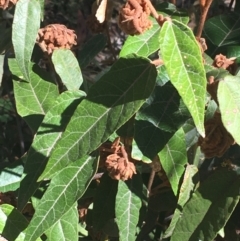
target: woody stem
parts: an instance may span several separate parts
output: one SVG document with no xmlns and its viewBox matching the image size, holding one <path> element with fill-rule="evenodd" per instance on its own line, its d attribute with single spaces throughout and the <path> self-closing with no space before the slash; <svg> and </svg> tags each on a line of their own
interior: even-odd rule
<svg viewBox="0 0 240 241">
<path fill-rule="evenodd" d="M 197 30 L 196 37 L 199 38 L 201 37 L 204 25 L 207 15 L 208 11 L 213 0 L 207 0 L 205 3 L 205 4 L 202 9 L 201 17 L 200 18 L 200 22 Z"/>
</svg>

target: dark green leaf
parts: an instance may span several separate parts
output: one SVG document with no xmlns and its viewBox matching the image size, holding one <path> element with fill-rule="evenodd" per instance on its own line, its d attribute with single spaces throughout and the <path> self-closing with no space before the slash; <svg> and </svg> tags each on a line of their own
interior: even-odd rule
<svg viewBox="0 0 240 241">
<path fill-rule="evenodd" d="M 228 14 L 221 14 L 217 16 L 211 18 L 207 20 L 204 26 L 203 36 L 206 38 L 208 47 L 207 53 L 208 52 L 210 56 L 215 57 L 216 54 L 219 53 L 219 48 L 223 46 L 232 45 L 239 45 L 240 43 L 239 35 L 240 25 L 240 17 L 239 13 L 234 13 L 232 12 Z"/>
<path fill-rule="evenodd" d="M 37 66 L 33 65 L 29 73 L 29 83 L 24 79 L 15 59 L 9 59 L 9 66 L 13 76 L 14 84 L 14 92 L 18 114 L 24 118 L 24 119 L 34 131 L 36 131 L 44 116 L 49 109 L 53 104 L 58 94 L 59 96 L 57 86 L 53 84 L 42 79 L 37 72 Z"/>
<path fill-rule="evenodd" d="M 35 241 L 43 232 L 49 228 L 62 218 L 64 214 L 69 211 L 77 200 L 82 196 L 89 184 L 92 178 L 96 171 L 98 163 L 96 153 L 92 156 L 86 156 L 78 160 L 66 167 L 55 175 L 50 184 L 48 188 L 38 205 L 34 215 L 26 231 L 26 236 L 25 241 Z"/>
<path fill-rule="evenodd" d="M 33 48 L 35 44 L 38 31 L 40 27 L 40 22 L 41 8 L 40 4 L 38 0 L 19 0 L 16 5 L 13 22 L 12 33 L 12 40 L 14 48 L 14 52 L 16 56 L 17 63 L 23 75 L 25 80 L 30 82 L 30 76 L 31 68 L 30 64 Z"/>
<path fill-rule="evenodd" d="M 18 188 L 19 188 L 21 177 L 21 176 L 23 172 L 23 166 L 21 165 L 17 165 L 19 166 L 7 167 L 0 171 L 0 192 L 3 192 L 14 191 Z"/>
<path fill-rule="evenodd" d="M 190 118 L 190 115 L 186 107 L 183 103 L 178 93 L 171 83 L 167 82 L 164 86 L 156 86 L 153 93 L 147 101 L 147 102 L 136 115 L 135 128 L 135 134 L 134 136 L 136 143 L 144 156 L 152 160 L 161 150 L 178 129 L 183 125 L 186 120 Z"/>
<path fill-rule="evenodd" d="M 204 127 L 204 115 L 206 91 L 206 80 L 204 68 L 202 61 L 202 57 L 200 49 L 195 37 L 192 32 L 192 30 L 185 25 L 175 20 L 171 21 L 173 22 L 167 21 L 165 22 L 160 32 L 160 48 L 162 57 L 168 73 L 170 79 L 172 83 L 178 91 L 183 100 L 190 112 L 192 116 L 197 129 L 202 136 L 206 135 L 205 134 Z"/>
<path fill-rule="evenodd" d="M 78 62 L 71 50 L 63 49 L 58 49 L 54 51 L 52 55 L 52 61 L 54 65 L 54 67 L 57 73 L 60 77 L 63 83 L 67 88 L 69 90 L 78 90 L 80 87 L 83 81 L 81 71 L 79 67 Z"/>
<path fill-rule="evenodd" d="M 123 57 L 130 54 L 134 53 L 140 56 L 147 57 L 158 50 L 159 48 L 159 41 L 158 39 L 160 27 L 156 20 L 153 18 L 151 18 L 152 24 L 153 22 L 153 27 L 142 34 L 140 35 L 128 36 L 128 37 L 124 44 L 120 53 L 120 56 Z"/>
<path fill-rule="evenodd" d="M 182 128 L 180 128 L 169 141 L 159 154 L 161 164 L 166 174 L 171 185 L 173 192 L 177 197 L 179 182 L 185 169 L 185 167 L 184 167 L 187 162 L 187 154 L 186 149 L 185 134 Z"/>
<path fill-rule="evenodd" d="M 166 238 L 172 235 L 173 232 L 177 222 L 181 216 L 182 209 L 183 207 L 190 198 L 193 192 L 198 180 L 198 178 L 196 178 L 198 170 L 196 166 L 192 165 L 187 165 L 187 167 L 184 176 L 183 182 L 180 189 L 178 203 L 177 208 L 176 208 L 174 213 L 170 224 L 164 234 L 164 238 Z"/>
<path fill-rule="evenodd" d="M 116 215 L 116 220 L 119 230 L 119 239 L 122 241 L 136 241 L 136 228 L 139 218 L 139 213 L 141 206 L 142 202 L 140 197 L 142 192 L 142 185 L 140 175 L 136 174 L 138 175 L 133 175 L 132 179 L 124 182 L 120 180 L 118 183 L 118 189 L 116 197 L 116 205 L 115 209 Z"/>
<path fill-rule="evenodd" d="M 156 10 L 158 11 L 165 16 L 169 16 L 172 19 L 179 20 L 177 21 L 184 23 L 182 24 L 187 24 L 189 21 L 189 13 L 186 11 L 182 10 L 178 10 L 176 6 L 177 5 L 172 4 L 168 2 L 165 2 L 161 3 L 156 6 Z"/>
<path fill-rule="evenodd" d="M 53 175 L 71 162 L 81 157 L 81 156 L 94 150 L 110 136 L 115 131 L 134 115 L 151 93 L 155 84 L 156 78 L 156 69 L 148 60 L 141 58 L 120 58 L 113 66 L 110 71 L 92 86 L 86 99 L 82 101 L 74 113 L 61 139 L 57 144 L 44 172 L 40 178 L 40 180 Z"/>
<path fill-rule="evenodd" d="M 9 241 L 24 241 L 25 239 L 25 234 L 24 229 L 28 226 L 28 222 L 26 218 L 16 209 L 12 206 L 7 204 L 2 204 L 0 207 L 0 231 L 1 235 Z M 37 241 L 42 240 L 39 238 L 35 240 Z"/>
<path fill-rule="evenodd" d="M 102 34 L 99 34 L 94 36 L 85 43 L 80 51 L 78 51 L 78 56 L 77 58 L 79 62 L 79 64 L 82 69 L 86 67 L 99 52 L 105 47 L 106 43 L 106 36 Z"/>
<path fill-rule="evenodd" d="M 176 226 L 172 236 L 171 241 L 187 240 L 192 241 L 201 240 L 208 241 L 212 241 L 215 237 L 219 231 L 226 223 L 231 214 L 239 200 L 239 191 L 240 183 L 239 178 L 234 171 L 231 171 L 227 169 L 216 170 L 206 181 L 204 181 L 193 195 L 190 201 L 184 206 L 181 217 L 178 222 Z"/>
<path fill-rule="evenodd" d="M 95 231 L 99 231 L 103 229 L 107 222 L 108 221 L 113 218 L 115 214 L 115 209 L 114 211 L 115 205 L 115 199 L 117 191 L 118 182 L 117 181 L 110 178 L 106 172 L 102 177 L 101 177 L 99 186 L 97 188 L 96 194 L 94 199 L 93 212 L 93 228 Z"/>
<path fill-rule="evenodd" d="M 240 126 L 240 97 L 239 93 L 240 87 L 240 77 L 234 76 L 229 76 L 231 75 L 224 77 L 224 80 L 220 81 L 218 86 L 217 97 L 218 95 L 219 106 L 221 113 L 223 123 L 227 130 L 233 137 L 238 144 L 240 144 L 240 132 L 239 134 Z"/>
<path fill-rule="evenodd" d="M 6 28 L 5 24 L 1 24 L 0 22 L 0 54 L 1 54 L 10 48 L 11 48 L 11 35 L 12 29 L 10 28 Z"/>
<path fill-rule="evenodd" d="M 239 65 L 240 61 L 240 46 L 226 46 L 222 48 L 221 49 L 221 53 L 225 55 L 226 55 L 227 58 L 230 58 L 235 57 L 236 59 L 236 63 L 238 63 Z"/>
<path fill-rule="evenodd" d="M 67 241 L 78 241 L 78 225 L 79 217 L 76 203 L 72 208 L 71 208 L 49 229 L 45 232 L 46 236 L 47 236 L 49 241 L 58 241 L 62 240 Z"/>
<path fill-rule="evenodd" d="M 38 177 L 40 176 L 46 164 L 51 153 L 57 142 L 61 137 L 62 133 L 64 132 L 65 128 L 77 106 L 80 102 L 84 92 L 78 91 L 71 92 L 69 91 L 64 92 L 57 98 L 52 107 L 48 112 L 39 128 L 37 133 L 29 150 L 25 167 L 24 172 L 26 176 L 22 179 L 18 200 L 18 208 L 21 210 L 39 186 L 37 182 Z"/>
</svg>

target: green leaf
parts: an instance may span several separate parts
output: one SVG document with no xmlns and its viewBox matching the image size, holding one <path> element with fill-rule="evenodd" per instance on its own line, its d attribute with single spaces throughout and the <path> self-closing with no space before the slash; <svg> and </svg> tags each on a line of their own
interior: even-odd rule
<svg viewBox="0 0 240 241">
<path fill-rule="evenodd" d="M 0 231 L 1 235 L 9 241 L 24 241 L 25 239 L 25 233 L 24 231 L 28 225 L 28 222 L 26 218 L 16 209 L 12 206 L 7 204 L 3 204 L 1 205 L 0 206 Z M 35 241 L 40 241 L 41 239 L 39 238 Z"/>
<path fill-rule="evenodd" d="M 58 97 L 46 115 L 41 124 L 30 148 L 28 152 L 26 163 L 24 169 L 25 175 L 21 183 L 19 195 L 18 200 L 18 208 L 21 210 L 39 186 L 37 182 L 38 177 L 40 176 L 47 162 L 49 157 L 55 146 L 57 142 L 61 137 L 64 130 L 76 108 L 79 103 L 84 95 L 83 91 L 65 91 Z"/>
<path fill-rule="evenodd" d="M 145 104 L 137 114 L 135 124 L 135 131 L 134 138 L 138 147 L 141 151 L 144 156 L 152 160 L 162 149 L 166 145 L 169 140 L 174 134 L 190 117 L 190 115 L 186 107 L 180 98 L 178 93 L 171 83 L 172 82 L 168 82 L 163 86 L 156 86 L 154 91 L 150 97 Z"/>
<path fill-rule="evenodd" d="M 21 165 L 16 165 L 18 166 L 8 167 L 4 168 L 0 173 L 0 192 L 3 192 L 14 191 L 19 188 L 21 177 L 21 176 L 23 172 L 23 166 Z"/>
<path fill-rule="evenodd" d="M 14 89 L 14 93 L 16 102 L 17 111 L 20 116 L 26 121 L 33 131 L 36 131 L 44 116 L 49 109 L 53 104 L 58 94 L 59 96 L 57 86 L 51 83 L 46 81 L 39 76 L 39 68 L 35 65 L 31 65 L 31 69 L 29 73 L 30 78 L 28 82 L 24 79 L 15 59 L 9 59 L 9 66 L 13 76 Z"/>
<path fill-rule="evenodd" d="M 207 20 L 204 26 L 203 35 L 206 39 L 208 47 L 207 53 L 213 57 L 218 53 L 220 53 L 220 49 L 222 46 L 233 45 L 239 45 L 240 43 L 239 35 L 240 25 L 240 17 L 239 13 L 236 13 L 232 12 L 228 14 L 221 14 L 217 16 L 211 18 Z"/>
<path fill-rule="evenodd" d="M 58 241 L 62 240 L 67 241 L 78 241 L 78 226 L 79 218 L 78 213 L 77 206 L 76 204 L 66 212 L 52 227 L 45 232 L 45 233 L 48 238 L 48 240 L 54 241 Z"/>
<path fill-rule="evenodd" d="M 128 37 L 124 44 L 120 53 L 120 57 L 123 57 L 130 54 L 134 53 L 140 56 L 147 57 L 158 50 L 159 48 L 159 41 L 158 39 L 160 27 L 156 20 L 154 18 L 150 18 L 153 24 L 152 28 L 151 28 L 140 35 L 128 36 Z"/>
<path fill-rule="evenodd" d="M 118 182 L 117 181 L 110 178 L 106 172 L 101 178 L 100 184 L 97 188 L 96 194 L 94 198 L 93 213 L 93 227 L 94 231 L 98 231 L 102 230 L 109 220 L 113 218 L 115 214 L 115 199 L 117 191 Z"/>
<path fill-rule="evenodd" d="M 186 240 L 191 241 L 201 240 L 208 241 L 212 241 L 215 237 L 219 231 L 226 223 L 228 219 L 233 211 L 239 200 L 239 191 L 240 183 L 239 178 L 234 171 L 231 171 L 227 169 L 216 170 L 206 181 L 204 181 L 193 195 L 189 202 L 183 207 L 181 218 L 178 222 L 174 230 L 171 240 L 172 241 Z"/>
<path fill-rule="evenodd" d="M 76 161 L 70 165 L 66 167 L 56 174 L 52 180 L 48 188 L 38 205 L 34 215 L 26 231 L 26 236 L 25 241 L 34 241 L 45 231 L 53 225 L 59 220 L 69 211 L 77 200 L 83 195 L 96 171 L 98 163 L 96 153 L 91 156 L 86 156 Z"/>
<path fill-rule="evenodd" d="M 180 128 L 169 141 L 159 154 L 160 161 L 163 168 L 166 174 L 171 185 L 173 192 L 177 197 L 179 182 L 185 169 L 185 167 L 184 167 L 187 162 L 187 154 L 186 149 L 185 134 L 182 128 Z"/>
<path fill-rule="evenodd" d="M 81 102 L 74 113 L 61 139 L 57 144 L 44 172 L 41 176 L 39 180 L 51 177 L 59 170 L 63 168 L 71 162 L 94 150 L 110 136 L 115 131 L 134 115 L 151 93 L 155 84 L 156 78 L 156 69 L 148 60 L 141 58 L 121 58 L 112 66 L 111 70 L 92 86 L 86 99 Z"/>
<path fill-rule="evenodd" d="M 240 85 L 240 77 L 234 76 L 229 76 L 226 76 L 223 80 L 219 82 L 217 94 L 219 103 L 219 106 L 222 118 L 223 123 L 228 132 L 230 133 L 238 144 L 240 144 L 240 135 L 239 131 L 240 127 L 240 97 L 239 93 Z"/>
<path fill-rule="evenodd" d="M 107 40 L 105 35 L 103 34 L 99 34 L 94 36 L 85 43 L 80 51 L 78 51 L 78 57 L 79 64 L 82 69 L 88 66 L 89 64 L 98 53 L 105 47 Z"/>
<path fill-rule="evenodd" d="M 24 79 L 30 82 L 30 68 L 31 70 L 30 64 L 33 48 L 35 44 L 38 31 L 40 27 L 40 22 L 41 8 L 40 4 L 38 0 L 19 0 L 16 5 L 13 22 L 12 31 L 12 40 L 14 48 L 14 52 L 16 57 L 17 63 L 24 77 Z"/>
<path fill-rule="evenodd" d="M 63 49 L 58 49 L 54 51 L 52 55 L 52 61 L 54 65 L 54 67 L 57 73 L 60 77 L 63 83 L 67 88 L 69 90 L 78 90 L 80 87 L 83 81 L 81 71 L 79 67 L 78 62 L 71 50 Z"/>
<path fill-rule="evenodd" d="M 166 238 L 171 236 L 175 228 L 177 222 L 181 217 L 182 209 L 183 207 L 187 202 L 190 198 L 193 192 L 198 181 L 198 178 L 196 178 L 198 171 L 197 167 L 193 165 L 187 165 L 183 180 L 183 182 L 180 189 L 178 203 L 177 207 L 175 210 L 170 224 L 166 231 L 164 233 L 164 237 L 162 238 Z"/>
<path fill-rule="evenodd" d="M 240 62 L 240 46 L 227 46 L 222 48 L 221 49 L 221 53 L 225 55 L 226 55 L 227 58 L 231 58 L 234 57 L 237 59 L 235 60 L 238 65 Z"/>
<path fill-rule="evenodd" d="M 183 23 L 184 24 L 188 24 L 189 20 L 189 13 L 186 11 L 177 9 L 176 5 L 172 4 L 168 2 L 162 2 L 164 3 L 157 4 L 156 9 L 158 11 L 165 16 L 169 16 L 172 19 L 178 20 L 178 21 Z"/>
<path fill-rule="evenodd" d="M 192 30 L 185 25 L 175 20 L 171 21 L 173 22 L 167 21 L 165 22 L 160 32 L 160 46 L 161 54 L 169 76 L 172 83 L 178 91 L 183 100 L 185 104 L 189 110 L 192 116 L 197 129 L 202 136 L 205 136 L 204 123 L 204 115 L 206 91 L 206 80 L 204 68 L 202 61 L 202 57 L 200 49 L 198 44 L 192 32 Z"/>
<path fill-rule="evenodd" d="M 139 213 L 141 206 L 142 202 L 140 196 L 141 191 L 142 193 L 142 183 L 139 174 L 133 176 L 133 178 L 124 182 L 120 180 L 118 183 L 118 189 L 116 197 L 116 204 L 115 208 L 116 216 L 116 220 L 119 230 L 119 239 L 122 241 L 136 241 L 136 228 L 139 218 Z"/>
</svg>

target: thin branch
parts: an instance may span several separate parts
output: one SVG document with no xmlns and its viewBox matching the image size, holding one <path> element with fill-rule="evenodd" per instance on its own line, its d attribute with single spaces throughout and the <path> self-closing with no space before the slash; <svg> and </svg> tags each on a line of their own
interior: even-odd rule
<svg viewBox="0 0 240 241">
<path fill-rule="evenodd" d="M 147 188 L 148 192 L 148 196 L 150 196 L 150 194 L 153 182 L 155 175 L 156 171 L 155 173 L 154 168 L 152 168 L 149 179 Z"/>
<path fill-rule="evenodd" d="M 208 11 L 213 0 L 206 0 L 206 3 L 205 1 L 201 1 L 204 2 L 204 6 L 203 4 L 201 5 L 202 9 L 201 18 L 200 16 L 200 21 L 196 35 L 197 38 L 200 38 L 202 34 L 203 29 L 206 19 Z"/>
</svg>

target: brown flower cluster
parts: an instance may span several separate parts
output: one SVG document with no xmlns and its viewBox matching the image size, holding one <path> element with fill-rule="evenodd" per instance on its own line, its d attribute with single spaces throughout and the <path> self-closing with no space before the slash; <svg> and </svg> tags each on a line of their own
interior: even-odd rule
<svg viewBox="0 0 240 241">
<path fill-rule="evenodd" d="M 230 71 L 235 69 L 236 67 L 235 59 L 236 59 L 235 57 L 229 58 L 229 59 L 225 56 L 221 54 L 218 55 L 217 54 L 212 65 L 215 67 L 220 68 L 226 69 Z"/>
<path fill-rule="evenodd" d="M 133 162 L 129 161 L 128 155 L 124 147 L 120 145 L 120 138 L 117 138 L 113 143 L 110 148 L 110 149 L 106 147 L 103 146 L 100 150 L 104 153 L 112 153 L 105 158 L 105 162 L 104 164 L 106 168 L 109 173 L 109 176 L 113 179 L 118 180 L 122 180 L 124 181 L 132 178 L 133 174 L 136 174 L 136 170 L 135 166 Z"/>
<path fill-rule="evenodd" d="M 135 35 L 143 33 L 146 30 L 152 27 L 152 23 L 149 19 L 149 16 L 151 12 L 145 0 L 128 0 L 126 4 L 121 8 L 119 16 L 119 25 L 123 31 L 127 34 L 131 35 Z"/>
<path fill-rule="evenodd" d="M 18 0 L 0 0 L 0 8 L 4 9 L 5 10 L 7 8 L 12 6 L 16 4 Z"/>
<path fill-rule="evenodd" d="M 202 152 L 204 153 L 206 158 L 211 158 L 217 156 L 217 157 L 221 157 L 234 142 L 234 140 L 232 136 L 228 133 L 223 124 L 221 118 L 221 114 L 217 112 L 215 112 L 214 116 L 210 119 L 205 122 L 205 125 L 206 137 L 204 138 L 200 136 L 198 142 Z"/>
<path fill-rule="evenodd" d="M 57 24 L 50 24 L 52 25 L 47 25 L 46 27 L 39 30 L 38 33 L 37 42 L 43 51 L 48 53 L 48 55 L 52 53 L 54 49 L 64 48 L 66 49 L 70 49 L 75 45 L 77 44 L 76 39 L 76 35 L 74 31 L 75 30 L 68 29 L 65 25 Z"/>
</svg>

